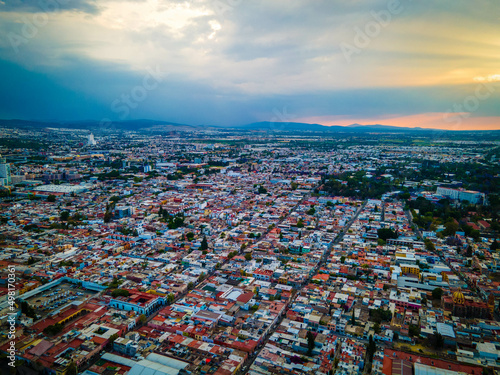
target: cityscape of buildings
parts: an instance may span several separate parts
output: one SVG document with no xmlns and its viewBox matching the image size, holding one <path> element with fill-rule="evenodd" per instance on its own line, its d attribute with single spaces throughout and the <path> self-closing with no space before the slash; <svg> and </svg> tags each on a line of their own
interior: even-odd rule
<svg viewBox="0 0 500 375">
<path fill-rule="evenodd" d="M 499 141 L 489 139 L 472 141 L 415 137 L 411 135 L 379 135 L 324 137 L 309 135 L 196 131 L 154 134 L 132 131 L 96 132 L 38 128 L 5 128 L 0 129 L 2 139 L 15 139 L 19 146 L 2 145 L 0 151 L 1 208 L 0 213 L 0 324 L 1 373 L 8 373 L 12 364 L 26 373 L 103 375 L 174 374 L 382 374 L 389 375 L 459 374 L 492 375 L 500 370 L 500 280 L 498 172 Z"/>
<path fill-rule="evenodd" d="M 500 375 L 500 139 L 499 0 L 460 1 L 212 0 L 0 0 L 0 333 L 0 375 Z"/>
</svg>

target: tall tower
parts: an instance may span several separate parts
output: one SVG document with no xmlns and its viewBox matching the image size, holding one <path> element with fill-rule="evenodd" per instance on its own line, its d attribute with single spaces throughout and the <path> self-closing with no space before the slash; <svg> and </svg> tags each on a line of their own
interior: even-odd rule
<svg viewBox="0 0 500 375">
<path fill-rule="evenodd" d="M 4 158 L 0 155 L 0 185 L 11 185 L 11 177 L 10 164 L 6 164 L 6 159 Z"/>
<path fill-rule="evenodd" d="M 495 301 L 495 295 L 492 293 L 490 293 L 488 300 L 488 307 L 490 312 L 490 316 L 493 317 L 494 317 Z"/>
<path fill-rule="evenodd" d="M 93 133 L 90 133 L 88 137 L 88 145 L 90 146 L 94 146 L 96 145 L 96 141 L 95 141 Z"/>
</svg>

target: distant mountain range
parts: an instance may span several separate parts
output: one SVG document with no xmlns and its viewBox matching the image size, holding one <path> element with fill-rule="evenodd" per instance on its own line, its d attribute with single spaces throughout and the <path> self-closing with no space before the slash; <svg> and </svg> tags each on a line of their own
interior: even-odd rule
<svg viewBox="0 0 500 375">
<path fill-rule="evenodd" d="M 391 132 L 436 131 L 443 131 L 439 129 L 427 129 L 416 127 L 417 128 L 403 127 L 399 127 L 379 124 L 367 125 L 353 124 L 346 126 L 335 125 L 329 126 L 318 124 L 313 124 L 292 122 L 288 123 L 276 122 L 257 122 L 255 123 L 232 127 L 237 129 L 256 130 L 286 131 L 313 132 L 346 132 L 350 133 L 359 132 Z"/>
<path fill-rule="evenodd" d="M 109 128 L 125 130 L 164 131 L 191 131 L 199 129 L 246 131 L 277 132 L 294 132 L 299 133 L 312 132 L 316 133 L 320 132 L 325 133 L 368 133 L 372 132 L 383 133 L 407 133 L 412 132 L 425 133 L 444 132 L 454 132 L 449 130 L 401 127 L 377 124 L 369 125 L 352 124 L 347 126 L 341 126 L 337 125 L 327 126 L 319 124 L 313 124 L 294 122 L 285 123 L 264 121 L 241 125 L 229 126 L 207 125 L 193 125 L 146 119 L 122 121 L 104 122 L 94 120 L 72 121 L 44 121 L 22 120 L 15 119 L 9 120 L 0 120 L 0 127 L 26 127 L 49 128 L 67 128 L 95 130 L 105 128 Z M 500 130 L 494 130 L 495 133 L 500 132 Z"/>
<path fill-rule="evenodd" d="M 197 127 L 185 124 L 179 124 L 171 122 L 144 119 L 123 121 L 112 121 L 112 122 L 92 120 L 72 121 L 44 121 L 24 120 L 14 119 L 12 120 L 0 120 L 0 126 L 9 127 L 28 127 L 51 128 L 62 128 L 85 129 L 94 130 L 92 129 L 107 128 L 112 128 L 126 130 L 139 130 L 147 128 L 159 127 L 166 126 L 168 127 L 189 128 L 193 129 Z"/>
</svg>

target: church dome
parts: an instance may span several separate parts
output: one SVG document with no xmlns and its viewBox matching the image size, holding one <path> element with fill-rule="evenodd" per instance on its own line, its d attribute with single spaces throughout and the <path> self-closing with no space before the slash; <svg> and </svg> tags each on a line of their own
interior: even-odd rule
<svg viewBox="0 0 500 375">
<path fill-rule="evenodd" d="M 453 302 L 456 304 L 463 304 L 465 303 L 465 299 L 464 294 L 460 291 L 462 290 L 459 290 L 453 293 Z"/>
</svg>

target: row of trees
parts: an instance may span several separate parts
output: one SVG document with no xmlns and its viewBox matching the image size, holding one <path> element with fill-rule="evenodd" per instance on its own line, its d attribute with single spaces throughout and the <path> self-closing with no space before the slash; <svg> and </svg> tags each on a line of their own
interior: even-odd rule
<svg viewBox="0 0 500 375">
<path fill-rule="evenodd" d="M 60 213 L 60 220 L 63 221 L 70 223 L 73 222 L 73 223 L 77 223 L 85 219 L 85 216 L 83 215 L 79 212 L 77 212 L 72 215 L 69 214 L 71 213 L 67 210 L 65 210 Z"/>
<path fill-rule="evenodd" d="M 357 197 L 362 199 L 371 198 L 380 198 L 383 194 L 392 190 L 392 182 L 388 179 L 367 178 L 365 171 L 360 171 L 353 173 L 343 173 L 337 176 L 327 176 L 322 181 L 322 190 L 331 195 L 340 195 L 350 197 Z"/>
<path fill-rule="evenodd" d="M 160 217 L 160 221 L 168 223 L 168 228 L 171 229 L 176 229 L 184 226 L 184 219 L 185 221 L 184 213 L 182 212 L 177 213 L 174 215 L 171 214 L 160 205 L 158 212 L 158 214 Z"/>
<path fill-rule="evenodd" d="M 36 318 L 36 313 L 34 308 L 26 302 L 24 301 L 18 301 L 18 303 L 21 309 L 21 312 L 27 316 L 31 318 Z"/>
<path fill-rule="evenodd" d="M 130 295 L 130 292 L 128 290 L 124 289 L 116 289 L 111 292 L 112 297 L 115 297 L 122 296 L 126 297 Z"/>
<path fill-rule="evenodd" d="M 412 211 L 414 223 L 426 230 L 434 230 L 440 225 L 444 225 L 445 229 L 440 233 L 444 236 L 453 236 L 458 231 L 463 231 L 468 236 L 479 240 L 480 232 L 467 225 L 463 219 L 468 217 L 470 212 L 474 212 L 477 214 L 470 219 L 474 221 L 491 216 L 493 218 L 498 210 L 493 206 L 487 207 L 480 205 L 475 206 L 466 204 L 452 206 L 451 202 L 446 198 L 434 203 L 422 197 L 418 197 L 416 200 L 408 201 L 408 206 Z M 500 226 L 496 220 L 491 220 L 491 230 L 500 230 Z"/>
<path fill-rule="evenodd" d="M 45 334 L 50 335 L 55 335 L 59 333 L 64 329 L 65 323 L 55 323 L 55 324 L 47 326 L 43 331 Z M 87 310 L 82 309 L 73 317 L 70 319 L 72 320 L 79 316 L 83 315 L 87 313 Z"/>
</svg>

